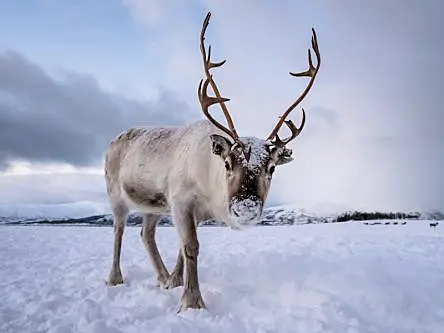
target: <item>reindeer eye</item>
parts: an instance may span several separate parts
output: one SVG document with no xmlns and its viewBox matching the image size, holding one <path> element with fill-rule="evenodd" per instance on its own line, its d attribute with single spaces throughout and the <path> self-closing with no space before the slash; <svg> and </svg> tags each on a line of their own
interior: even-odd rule
<svg viewBox="0 0 444 333">
<path fill-rule="evenodd" d="M 275 170 L 275 166 L 273 165 L 272 165 L 269 170 L 270 175 L 272 175 L 273 174 Z"/>
</svg>

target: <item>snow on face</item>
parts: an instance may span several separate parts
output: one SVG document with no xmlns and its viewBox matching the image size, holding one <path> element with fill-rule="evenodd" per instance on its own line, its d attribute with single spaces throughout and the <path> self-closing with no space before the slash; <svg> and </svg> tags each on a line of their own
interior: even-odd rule
<svg viewBox="0 0 444 333">
<path fill-rule="evenodd" d="M 248 226 L 253 225 L 258 223 L 260 219 L 262 209 L 262 205 L 260 201 L 248 198 L 241 200 L 234 198 L 231 202 L 231 219 L 236 223 L 242 226 Z"/>
<path fill-rule="evenodd" d="M 261 215 L 271 178 L 268 173 L 268 166 L 271 156 L 270 143 L 264 140 L 252 137 L 244 137 L 240 139 L 244 146 L 244 152 L 240 146 L 233 146 L 232 164 L 233 174 L 229 179 L 230 205 L 230 214 L 233 221 L 242 225 L 249 225 L 256 224 Z M 245 155 L 245 151 L 247 155 L 249 150 L 250 152 L 248 161 Z"/>
<path fill-rule="evenodd" d="M 266 165 L 266 164 L 270 158 L 270 144 L 267 140 L 260 139 L 253 137 L 244 137 L 239 140 L 243 142 L 246 148 L 245 150 L 248 151 L 251 147 L 251 153 L 249 161 L 244 158 L 242 162 L 243 166 L 247 168 L 256 174 L 259 173 L 262 166 Z"/>
</svg>

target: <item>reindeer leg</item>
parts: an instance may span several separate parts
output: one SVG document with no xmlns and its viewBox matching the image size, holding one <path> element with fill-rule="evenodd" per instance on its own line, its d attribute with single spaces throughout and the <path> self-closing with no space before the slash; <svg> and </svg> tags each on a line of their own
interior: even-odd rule
<svg viewBox="0 0 444 333">
<path fill-rule="evenodd" d="M 179 249 L 178 257 L 177 260 L 176 265 L 173 271 L 167 280 L 165 287 L 167 289 L 171 289 L 175 288 L 179 286 L 183 286 L 183 269 L 184 265 L 183 264 L 183 257 L 181 249 Z"/>
<path fill-rule="evenodd" d="M 161 287 L 165 287 L 168 279 L 169 275 L 167 268 L 166 268 L 158 250 L 155 240 L 155 232 L 159 216 L 154 214 L 143 214 L 143 223 L 141 233 L 142 240 L 148 252 L 153 266 L 156 272 L 158 281 Z"/>
<path fill-rule="evenodd" d="M 176 227 L 179 233 L 184 264 L 185 277 L 184 278 L 184 285 L 180 308 L 179 307 L 178 313 L 188 308 L 206 308 L 205 304 L 201 295 L 198 279 L 198 272 L 197 268 L 198 260 L 199 244 L 197 236 L 196 227 L 192 204 L 187 204 L 183 205 L 173 205 L 173 217 L 175 220 Z"/>
<path fill-rule="evenodd" d="M 120 267 L 120 260 L 122 241 L 125 225 L 128 213 L 128 209 L 124 204 L 113 206 L 113 214 L 114 220 L 113 224 L 114 228 L 114 248 L 112 268 L 109 275 L 108 282 L 109 285 L 117 285 L 123 283 L 123 279 Z"/>
</svg>

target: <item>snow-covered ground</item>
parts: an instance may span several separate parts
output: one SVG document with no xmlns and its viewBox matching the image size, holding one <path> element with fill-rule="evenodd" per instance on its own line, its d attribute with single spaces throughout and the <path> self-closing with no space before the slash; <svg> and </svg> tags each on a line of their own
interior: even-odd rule
<svg viewBox="0 0 444 333">
<path fill-rule="evenodd" d="M 113 233 L 110 227 L 0 226 L 0 332 L 114 333 L 119 332 L 227 332 L 231 333 L 250 332 L 386 332 L 444 332 L 444 227 L 430 228 L 428 221 L 411 221 L 406 225 L 365 225 L 355 222 L 347 223 L 257 227 L 242 231 L 235 231 L 219 227 L 199 228 L 199 235 L 201 246 L 199 265 L 201 288 L 208 310 L 192 310 L 176 314 L 182 288 L 167 291 L 157 288 L 152 267 L 139 237 L 139 227 L 128 227 L 125 232 L 122 257 L 122 270 L 127 284 L 112 288 L 105 284 L 111 261 Z M 173 227 L 158 228 L 157 238 L 160 250 L 168 267 L 172 267 L 177 256 L 178 240 Z"/>
</svg>

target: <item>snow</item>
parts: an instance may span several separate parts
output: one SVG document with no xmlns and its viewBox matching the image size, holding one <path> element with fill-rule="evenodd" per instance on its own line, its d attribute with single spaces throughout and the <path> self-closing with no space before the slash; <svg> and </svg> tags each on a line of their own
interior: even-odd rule
<svg viewBox="0 0 444 333">
<path fill-rule="evenodd" d="M 269 149 L 270 143 L 265 140 L 254 137 L 243 137 L 239 139 L 245 144 L 246 148 L 247 146 L 246 150 L 251 149 L 250 158 L 247 165 L 247 163 L 244 164 L 251 170 L 254 171 L 258 171 L 258 168 L 269 158 L 270 154 Z"/>
<path fill-rule="evenodd" d="M 240 200 L 234 197 L 231 201 L 231 211 L 235 213 L 230 216 L 232 220 L 230 224 L 235 228 L 240 228 L 243 226 L 251 226 L 256 224 L 260 222 L 261 213 L 260 209 L 260 205 L 257 201 L 247 197 L 247 198 Z"/>
<path fill-rule="evenodd" d="M 159 289 L 148 257 L 140 239 L 138 227 L 128 227 L 125 231 L 122 253 L 122 269 L 126 281 L 124 285 L 109 288 L 105 283 L 111 265 L 113 232 L 111 227 L 0 226 L 0 250 L 2 261 L 0 273 L 0 332 L 102 333 L 133 332 L 304 332 L 442 332 L 444 325 L 444 230 L 441 225 L 431 229 L 428 221 L 410 221 L 405 225 L 366 225 L 358 223 L 312 224 L 308 225 L 255 227 L 240 231 L 219 227 L 199 227 L 200 252 L 199 261 L 199 276 L 202 294 L 209 310 L 191 310 L 177 314 L 181 288 L 167 291 Z M 178 238 L 175 228 L 161 227 L 156 234 L 161 254 L 170 270 L 175 263 L 178 246 Z"/>
</svg>

